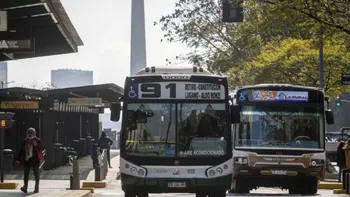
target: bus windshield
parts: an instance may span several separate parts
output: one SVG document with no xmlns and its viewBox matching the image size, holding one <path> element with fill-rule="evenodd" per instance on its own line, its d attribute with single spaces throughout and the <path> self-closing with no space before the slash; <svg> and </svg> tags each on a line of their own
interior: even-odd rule
<svg viewBox="0 0 350 197">
<path fill-rule="evenodd" d="M 126 153 L 130 155 L 143 156 L 176 157 L 175 147 L 176 143 L 175 142 L 176 138 L 175 133 L 175 105 L 168 103 L 132 103 L 127 106 L 127 125 L 126 131 L 128 132 L 126 140 L 125 149 Z"/>
<path fill-rule="evenodd" d="M 302 105 L 282 106 L 271 106 L 267 107 L 261 106 L 245 106 L 243 105 L 241 109 L 241 122 L 237 128 L 236 126 L 235 145 L 236 148 L 259 148 L 298 149 L 324 149 L 324 138 L 325 140 L 323 124 L 323 115 L 317 107 L 302 107 Z"/>
<path fill-rule="evenodd" d="M 227 118 L 228 116 L 225 109 L 225 103 L 217 103 L 213 104 L 203 103 L 183 103 L 179 104 L 178 123 L 178 155 L 180 157 L 188 157 L 219 156 L 226 155 L 228 132 L 228 123 Z"/>
<path fill-rule="evenodd" d="M 202 104 L 190 103 L 181 103 L 177 104 L 167 103 L 131 103 L 127 105 L 126 127 L 127 135 L 124 134 L 125 146 L 125 152 L 130 155 L 139 156 L 174 157 L 191 157 L 222 156 L 226 155 L 228 132 L 226 103 Z"/>
</svg>

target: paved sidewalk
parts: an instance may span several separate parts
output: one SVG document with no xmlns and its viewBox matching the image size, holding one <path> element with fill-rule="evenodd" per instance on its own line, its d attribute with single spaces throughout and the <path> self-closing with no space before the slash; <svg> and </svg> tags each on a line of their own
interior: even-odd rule
<svg viewBox="0 0 350 197">
<path fill-rule="evenodd" d="M 28 193 L 24 194 L 20 189 L 23 185 L 23 180 L 16 180 L 10 180 L 7 182 L 16 182 L 20 185 L 14 190 L 0 190 L 0 197 L 22 197 L 26 196 L 35 197 L 80 197 L 91 196 L 87 190 L 80 190 L 68 191 L 65 189 L 70 187 L 70 180 L 40 180 L 40 194 L 33 194 L 35 183 L 33 180 L 29 181 L 28 189 Z M 112 168 L 109 168 L 106 180 L 109 184 L 113 180 L 115 180 L 119 172 L 119 150 L 111 150 L 111 158 L 112 156 L 111 162 Z M 82 182 L 87 181 L 94 181 L 94 170 L 92 169 L 87 176 L 85 174 L 86 180 L 80 180 L 82 188 Z M 64 168 L 61 173 L 65 170 L 70 172 L 72 167 L 68 168 Z M 86 159 L 87 160 L 92 166 L 91 160 Z M 68 175 L 69 177 L 69 173 L 67 171 Z"/>
<path fill-rule="evenodd" d="M 23 186 L 23 181 L 21 180 L 13 180 L 10 182 L 15 182 L 19 183 L 19 186 L 14 190 L 0 190 L 0 197 L 19 197 L 28 196 L 35 197 L 39 196 L 46 197 L 44 196 L 50 197 L 63 196 L 60 194 L 64 194 L 73 197 L 77 197 L 86 196 L 86 194 L 90 192 L 88 191 L 66 191 L 66 188 L 69 188 L 70 184 L 69 181 L 63 180 L 41 180 L 40 183 L 40 193 L 36 194 L 33 193 L 34 189 L 35 182 L 34 181 L 30 181 L 28 187 L 28 192 L 29 193 L 25 194 L 19 189 Z"/>
<path fill-rule="evenodd" d="M 72 166 L 68 164 L 65 165 L 51 170 L 45 171 L 43 171 L 40 176 L 41 181 L 42 180 L 70 180 L 70 174 L 72 170 Z M 78 159 L 80 174 L 80 180 L 84 180 L 86 179 L 93 169 L 91 156 L 90 155 Z M 22 168 L 16 169 L 10 173 L 5 173 L 5 180 L 22 180 L 23 178 L 23 170 Z M 111 158 L 113 158 L 119 155 L 119 150 L 111 150 Z M 32 171 L 31 174 L 32 176 Z"/>
</svg>

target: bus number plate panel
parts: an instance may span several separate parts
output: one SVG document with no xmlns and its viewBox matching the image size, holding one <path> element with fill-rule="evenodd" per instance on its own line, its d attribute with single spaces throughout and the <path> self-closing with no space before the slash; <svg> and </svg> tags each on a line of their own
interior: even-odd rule
<svg viewBox="0 0 350 197">
<path fill-rule="evenodd" d="M 285 170 L 271 170 L 272 174 L 275 175 L 286 175 L 287 173 L 287 171 Z"/>
<path fill-rule="evenodd" d="M 168 187 L 173 188 L 185 188 L 186 186 L 186 182 L 168 182 Z"/>
</svg>

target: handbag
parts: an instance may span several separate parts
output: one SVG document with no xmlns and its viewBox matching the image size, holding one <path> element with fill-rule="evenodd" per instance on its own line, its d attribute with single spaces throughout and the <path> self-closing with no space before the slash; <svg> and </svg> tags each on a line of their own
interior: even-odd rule
<svg viewBox="0 0 350 197">
<path fill-rule="evenodd" d="M 42 161 L 44 160 L 44 156 L 40 148 L 36 147 L 35 146 L 35 150 L 37 154 L 39 160 Z"/>
</svg>

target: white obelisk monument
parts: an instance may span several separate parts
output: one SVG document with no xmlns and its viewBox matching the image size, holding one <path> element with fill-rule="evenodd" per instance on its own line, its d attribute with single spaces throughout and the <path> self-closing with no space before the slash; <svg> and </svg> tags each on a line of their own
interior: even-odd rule
<svg viewBox="0 0 350 197">
<path fill-rule="evenodd" d="M 141 69 L 146 67 L 146 49 L 145 28 L 145 19 L 144 4 L 144 0 L 132 0 L 131 24 L 131 40 L 130 67 L 130 75 L 133 75 Z"/>
</svg>

